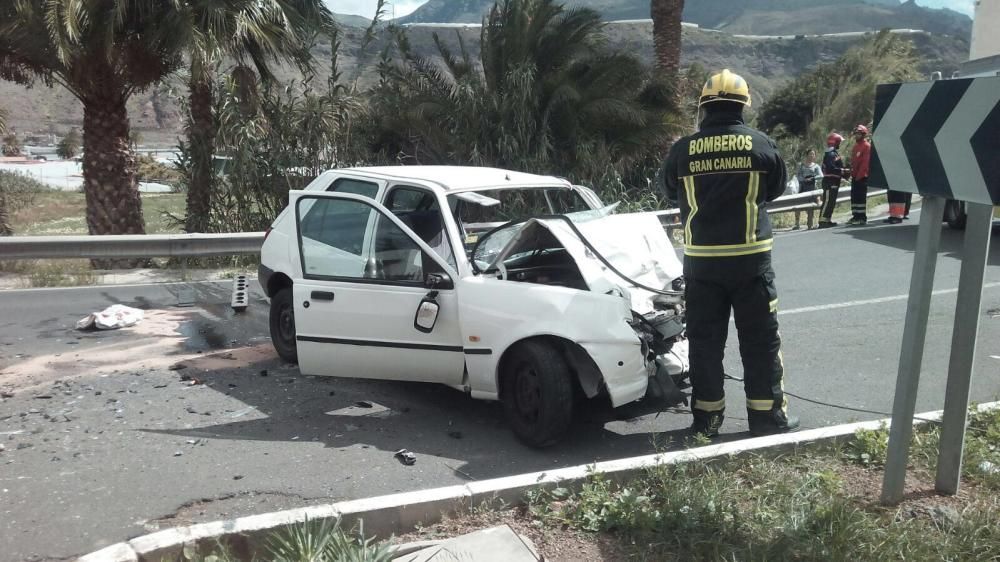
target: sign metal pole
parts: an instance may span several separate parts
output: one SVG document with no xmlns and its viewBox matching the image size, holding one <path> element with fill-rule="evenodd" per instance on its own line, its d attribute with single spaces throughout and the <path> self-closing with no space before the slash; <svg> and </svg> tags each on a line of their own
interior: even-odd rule
<svg viewBox="0 0 1000 562">
<path fill-rule="evenodd" d="M 918 386 L 926 335 L 933 284 L 940 242 L 945 199 L 937 196 L 925 196 L 922 201 L 921 216 L 915 254 L 893 406 L 889 443 L 881 499 L 883 504 L 896 504 L 902 499 L 916 404 Z"/>
<path fill-rule="evenodd" d="M 958 290 L 939 451 L 935 490 L 945 494 L 955 494 L 959 491 L 966 424 L 977 337 L 980 323 L 983 284 L 989 251 L 993 214 L 993 207 L 988 205 L 967 203 L 968 216 L 962 256 L 962 265 Z"/>
</svg>

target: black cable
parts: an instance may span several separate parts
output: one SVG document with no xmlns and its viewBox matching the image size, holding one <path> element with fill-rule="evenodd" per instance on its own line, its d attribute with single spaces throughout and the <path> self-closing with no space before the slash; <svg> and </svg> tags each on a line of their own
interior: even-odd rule
<svg viewBox="0 0 1000 562">
<path fill-rule="evenodd" d="M 892 417 L 891 413 L 861 408 L 856 408 L 848 406 L 831 403 L 806 397 L 784 390 L 783 393 L 803 401 L 823 406 L 850 411 L 879 415 L 888 417 Z M 727 379 L 739 382 L 744 382 L 743 378 L 737 377 L 727 374 L 723 375 Z M 936 420 L 914 417 L 915 421 L 916 420 L 932 423 L 941 423 L 940 420 Z"/>
</svg>

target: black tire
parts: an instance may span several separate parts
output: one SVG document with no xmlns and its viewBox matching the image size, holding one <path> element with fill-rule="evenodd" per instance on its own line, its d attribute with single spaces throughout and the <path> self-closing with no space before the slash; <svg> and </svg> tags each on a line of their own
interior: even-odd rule
<svg viewBox="0 0 1000 562">
<path fill-rule="evenodd" d="M 960 230 L 964 230 L 966 227 L 967 216 L 964 203 L 957 201 L 947 201 L 944 213 L 944 219 L 945 221 L 951 229 Z"/>
<path fill-rule="evenodd" d="M 269 316 L 269 326 L 272 343 L 279 356 L 288 363 L 298 364 L 297 354 L 293 296 L 291 287 L 287 287 L 280 290 L 272 297 Z"/>
<path fill-rule="evenodd" d="M 553 445 L 567 432 L 573 420 L 574 401 L 574 386 L 570 370 L 562 354 L 555 348 L 542 342 L 529 341 L 520 344 L 510 351 L 510 356 L 506 358 L 501 376 L 501 399 L 508 422 L 516 436 L 530 447 L 541 448 Z"/>
</svg>

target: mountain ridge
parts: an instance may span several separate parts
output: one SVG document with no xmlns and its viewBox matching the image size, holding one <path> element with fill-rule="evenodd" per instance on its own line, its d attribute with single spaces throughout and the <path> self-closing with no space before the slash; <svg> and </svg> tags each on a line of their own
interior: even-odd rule
<svg viewBox="0 0 1000 562">
<path fill-rule="evenodd" d="M 972 20 L 968 16 L 946 8 L 937 9 L 921 6 L 912 0 L 901 3 L 894 0 L 687 0 L 683 20 L 707 28 L 736 33 L 768 35 L 820 34 L 878 30 L 882 28 L 909 28 L 968 38 L 971 33 Z M 409 15 L 398 19 L 398 23 L 480 23 L 494 4 L 494 0 L 430 0 Z M 587 7 L 597 10 L 607 21 L 649 19 L 649 0 L 564 0 L 567 8 Z"/>
</svg>

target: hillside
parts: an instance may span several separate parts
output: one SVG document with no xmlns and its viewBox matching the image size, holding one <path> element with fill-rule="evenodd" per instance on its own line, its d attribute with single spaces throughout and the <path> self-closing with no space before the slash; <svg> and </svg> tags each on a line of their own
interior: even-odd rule
<svg viewBox="0 0 1000 562">
<path fill-rule="evenodd" d="M 684 21 L 705 27 L 736 33 L 764 35 L 820 34 L 875 30 L 886 27 L 920 29 L 936 33 L 967 37 L 971 31 L 971 19 L 963 14 L 945 9 L 932 9 L 919 6 L 912 0 L 902 4 L 894 0 L 690 0 L 685 4 Z M 408 16 L 399 19 L 400 23 L 479 23 L 493 5 L 493 0 L 430 0 Z M 599 11 L 609 21 L 649 18 L 649 0 L 564 0 L 568 7 L 588 7 Z"/>
<path fill-rule="evenodd" d="M 756 99 L 761 102 L 782 83 L 820 63 L 834 60 L 858 41 L 859 37 L 810 37 L 795 39 L 756 39 L 738 38 L 722 32 L 684 28 L 682 64 L 698 63 L 707 68 L 729 67 L 742 73 L 754 88 Z M 79 127 L 82 121 L 82 110 L 78 101 L 60 88 L 49 89 L 39 86 L 28 89 L 0 80 L 0 104 L 9 111 L 9 124 L 21 133 L 48 133 L 62 135 L 71 127 Z M 182 78 L 177 77 L 149 91 L 136 94 L 128 106 L 133 127 L 147 144 L 174 145 L 181 132 L 182 118 L 180 98 L 187 93 Z M 345 27 L 339 60 L 343 79 L 363 87 L 374 82 L 374 64 L 385 37 L 362 53 L 361 46 L 363 28 Z M 968 54 L 968 43 L 963 38 L 924 34 L 909 35 L 925 62 L 925 71 L 939 70 L 948 76 Z M 635 53 L 647 62 L 652 62 L 651 23 L 611 23 L 606 29 L 609 45 L 621 50 Z M 408 29 L 413 49 L 421 55 L 434 55 L 432 34 L 438 30 L 446 43 L 456 46 L 456 33 L 461 33 L 470 50 L 478 55 L 479 29 L 437 29 L 422 26 Z M 330 44 L 321 44 L 314 51 L 319 71 L 316 84 L 325 84 L 329 68 Z M 286 81 L 301 78 L 293 68 L 276 70 L 279 79 Z"/>
</svg>

